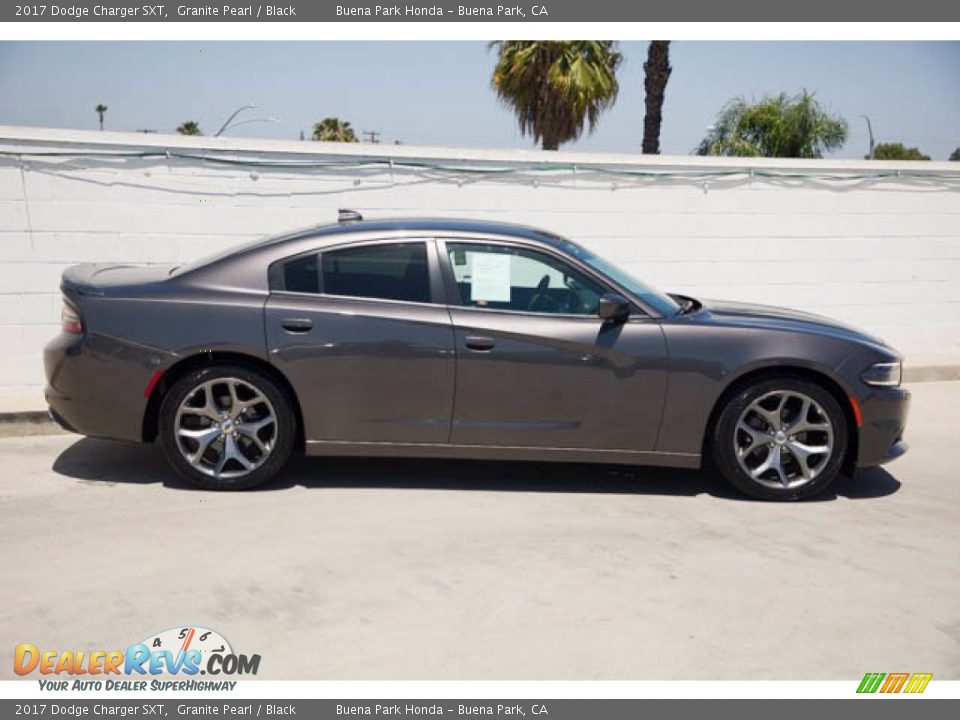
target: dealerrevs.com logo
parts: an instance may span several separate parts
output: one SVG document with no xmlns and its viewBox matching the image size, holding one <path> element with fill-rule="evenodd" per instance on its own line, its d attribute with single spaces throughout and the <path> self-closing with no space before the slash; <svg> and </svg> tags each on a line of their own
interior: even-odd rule
<svg viewBox="0 0 960 720">
<path fill-rule="evenodd" d="M 194 626 L 169 629 L 149 636 L 141 642 L 132 644 L 123 650 L 48 650 L 31 643 L 16 644 L 14 655 L 14 672 L 21 677 L 36 673 L 48 679 L 40 679 L 42 690 L 143 690 L 148 689 L 147 679 L 137 681 L 137 677 L 151 678 L 149 689 L 202 690 L 233 689 L 234 681 L 220 681 L 221 677 L 257 675 L 261 658 L 259 654 L 237 654 L 225 637 L 212 630 Z M 198 676 L 215 676 L 206 681 L 177 681 L 168 679 L 177 676 L 191 678 Z M 114 676 L 125 676 L 133 680 L 116 680 Z"/>
</svg>

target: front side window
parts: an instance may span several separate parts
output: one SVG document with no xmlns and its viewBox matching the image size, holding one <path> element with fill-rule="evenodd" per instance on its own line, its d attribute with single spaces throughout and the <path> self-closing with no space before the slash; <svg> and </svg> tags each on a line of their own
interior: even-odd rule
<svg viewBox="0 0 960 720">
<path fill-rule="evenodd" d="M 497 310 L 576 315 L 596 315 L 600 297 L 607 291 L 602 285 L 563 262 L 549 255 L 524 248 L 507 246 L 448 242 L 446 246 L 454 276 L 461 305 Z"/>
<path fill-rule="evenodd" d="M 287 261 L 283 267 L 284 289 L 295 292 L 318 293 L 342 296 L 427 303 L 431 302 L 426 246 L 422 241 L 409 243 L 381 244 L 342 248 L 304 256 Z"/>
</svg>

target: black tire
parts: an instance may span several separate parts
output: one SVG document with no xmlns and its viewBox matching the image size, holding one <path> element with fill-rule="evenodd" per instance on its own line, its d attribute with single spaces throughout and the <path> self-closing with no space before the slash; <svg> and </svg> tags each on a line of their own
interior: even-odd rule
<svg viewBox="0 0 960 720">
<path fill-rule="evenodd" d="M 164 397 L 159 416 L 159 435 L 166 459 L 179 476 L 195 486 L 210 490 L 238 490 L 250 488 L 266 482 L 275 476 L 287 462 L 293 450 L 296 433 L 296 420 L 290 399 L 284 389 L 266 375 L 242 365 L 215 365 L 194 370 L 176 381 Z M 201 456 L 199 466 L 191 463 L 183 454 L 178 437 L 177 418 L 181 406 L 188 397 L 203 397 L 195 393 L 202 384 L 218 380 L 234 379 L 241 382 L 234 384 L 246 392 L 253 388 L 266 398 L 266 403 L 256 405 L 248 412 L 255 413 L 262 409 L 261 419 L 267 416 L 271 408 L 275 423 L 272 434 L 269 423 L 265 429 L 269 453 L 263 453 L 252 445 L 252 441 L 234 433 L 237 443 L 243 443 L 246 450 L 244 457 L 248 462 L 250 453 L 254 456 L 254 462 L 264 458 L 261 464 L 246 472 L 236 460 L 226 463 L 232 470 L 223 469 L 224 476 L 208 475 L 215 463 L 208 460 L 216 451 L 218 441 L 222 452 L 223 440 L 214 440 Z M 211 394 L 221 391 L 222 386 L 214 383 Z M 200 423 L 210 423 L 210 419 L 200 419 Z"/>
<path fill-rule="evenodd" d="M 846 416 L 834 396 L 822 386 L 808 380 L 789 376 L 765 379 L 741 388 L 728 398 L 711 432 L 711 452 L 713 463 L 727 481 L 746 495 L 763 500 L 794 501 L 812 497 L 822 492 L 833 483 L 841 472 L 849 441 L 849 433 Z M 814 407 L 813 417 L 828 420 L 832 431 L 832 451 L 810 458 L 817 461 L 811 479 L 804 479 L 799 465 L 787 446 L 783 452 L 784 464 L 798 475 L 791 480 L 787 472 L 789 486 L 781 486 L 783 475 L 773 470 L 761 474 L 761 479 L 754 478 L 741 465 L 735 443 L 754 453 L 745 463 L 755 463 L 754 473 L 766 458 L 765 451 L 758 443 L 756 451 L 749 450 L 754 446 L 745 434 L 738 434 L 738 423 L 745 412 L 757 399 L 765 404 L 764 396 L 771 397 L 771 407 L 776 405 L 777 397 L 774 393 L 797 394 L 811 399 L 819 408 Z M 770 433 L 771 427 L 756 416 L 752 420 L 762 428 L 761 432 Z M 802 401 L 794 397 L 782 412 L 789 417 L 790 406 L 797 407 Z M 814 430 L 810 435 L 795 435 L 805 443 L 819 432 Z M 787 432 L 780 434 L 777 444 L 786 442 L 784 436 L 790 437 L 789 426 Z M 823 433 L 818 440 L 808 442 L 828 443 Z"/>
</svg>

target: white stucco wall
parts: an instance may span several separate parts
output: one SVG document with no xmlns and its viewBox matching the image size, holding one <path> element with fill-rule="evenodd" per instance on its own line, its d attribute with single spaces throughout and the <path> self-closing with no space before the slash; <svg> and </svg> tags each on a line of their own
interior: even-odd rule
<svg viewBox="0 0 960 720">
<path fill-rule="evenodd" d="M 0 130 L 0 411 L 42 408 L 41 346 L 59 330 L 59 274 L 70 264 L 85 261 L 163 262 L 189 260 L 254 237 L 334 220 L 337 207 L 356 208 L 369 217 L 422 215 L 488 218 L 536 225 L 585 243 L 663 288 L 695 295 L 785 305 L 830 315 L 881 335 L 916 362 L 960 360 L 960 164 L 758 160 L 530 152 L 193 138 L 5 127 Z M 154 157 L 91 157 L 103 153 L 154 153 Z M 542 163 L 564 166 L 546 172 Z"/>
</svg>

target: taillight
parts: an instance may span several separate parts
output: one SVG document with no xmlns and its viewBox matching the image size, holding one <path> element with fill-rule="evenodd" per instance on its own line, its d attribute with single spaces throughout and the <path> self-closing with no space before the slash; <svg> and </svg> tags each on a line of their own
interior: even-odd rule
<svg viewBox="0 0 960 720">
<path fill-rule="evenodd" d="M 64 304 L 61 315 L 61 320 L 62 330 L 67 333 L 74 334 L 81 334 L 83 331 L 83 326 L 79 315 L 76 310 L 69 305 Z"/>
</svg>

